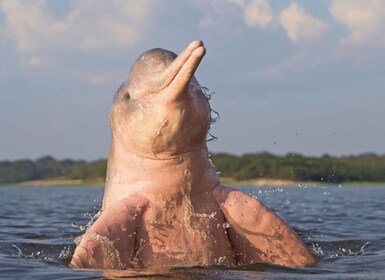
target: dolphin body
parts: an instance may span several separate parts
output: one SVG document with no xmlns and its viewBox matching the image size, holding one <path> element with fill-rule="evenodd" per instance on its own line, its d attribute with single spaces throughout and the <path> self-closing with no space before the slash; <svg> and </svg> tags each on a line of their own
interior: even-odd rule
<svg viewBox="0 0 385 280">
<path fill-rule="evenodd" d="M 222 186 L 218 175 L 209 158 L 207 146 L 205 141 L 211 122 L 209 101 L 193 74 L 207 51 L 201 41 L 192 41 L 180 55 L 161 49 L 152 49 L 140 55 L 132 66 L 127 81 L 122 84 L 115 95 L 110 112 L 112 140 L 108 162 L 106 182 L 101 215 L 80 239 L 69 266 L 76 268 L 90 268 L 113 269 L 222 265 L 232 266 L 262 262 L 287 266 L 305 266 L 314 264 L 315 260 L 294 231 L 281 219 L 256 199 L 238 190 Z"/>
</svg>

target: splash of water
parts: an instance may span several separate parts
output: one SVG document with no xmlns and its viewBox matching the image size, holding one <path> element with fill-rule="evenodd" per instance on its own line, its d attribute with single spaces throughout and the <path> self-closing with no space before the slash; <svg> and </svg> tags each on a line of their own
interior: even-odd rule
<svg viewBox="0 0 385 280">
<path fill-rule="evenodd" d="M 37 251 L 30 252 L 32 253 L 23 252 L 22 249 L 17 246 L 17 245 L 14 244 L 10 246 L 15 249 L 17 252 L 17 256 L 24 259 L 37 259 L 42 260 L 55 262 L 55 259 L 51 257 L 48 257 L 46 252 L 42 249 Z"/>
<path fill-rule="evenodd" d="M 203 94 L 207 99 L 209 101 L 215 93 L 216 92 L 211 91 L 206 87 L 199 85 L 200 84 L 191 83 L 195 91 L 196 90 L 202 92 Z M 220 117 L 219 113 L 210 107 L 210 123 L 213 124 L 217 123 L 219 121 Z M 206 137 L 206 142 L 216 141 L 218 138 L 210 133 L 210 131 L 211 127 L 210 127 Z"/>
<path fill-rule="evenodd" d="M 78 239 L 77 242 L 81 242 L 81 238 L 87 237 L 88 238 L 95 241 L 99 244 L 101 244 L 100 249 L 101 247 L 103 251 L 103 255 L 108 256 L 107 258 L 103 258 L 107 261 L 106 267 L 114 268 L 119 269 L 124 269 L 125 265 L 122 264 L 119 251 L 115 248 L 114 244 L 115 243 L 108 238 L 108 237 L 100 235 L 96 233 L 88 233 L 86 232 L 83 236 Z M 77 248 L 83 249 L 81 246 Z"/>
</svg>

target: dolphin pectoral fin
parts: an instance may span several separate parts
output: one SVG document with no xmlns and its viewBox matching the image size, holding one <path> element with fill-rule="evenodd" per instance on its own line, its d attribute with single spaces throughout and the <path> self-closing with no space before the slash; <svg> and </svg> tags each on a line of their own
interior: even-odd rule
<svg viewBox="0 0 385 280">
<path fill-rule="evenodd" d="M 195 72 L 204 56 L 206 52 L 203 42 L 197 40 L 190 43 L 186 49 L 175 59 L 169 67 L 169 72 L 166 81 L 165 85 L 168 89 L 168 94 L 171 99 L 176 99 L 184 93 L 190 82 Z"/>
<path fill-rule="evenodd" d="M 315 264 L 315 259 L 310 253 L 295 232 L 280 218 L 268 209 L 260 202 L 256 199 L 238 190 L 221 186 L 217 186 L 213 194 L 225 217 L 229 224 L 228 233 L 239 263 L 244 264 L 248 264 L 262 262 L 288 266 L 299 267 L 311 265 Z"/>
<path fill-rule="evenodd" d="M 142 214 L 145 210 L 147 206 L 147 202 L 144 198 L 138 197 L 132 197 L 123 199 L 112 206 L 103 211 L 99 218 L 86 232 L 81 238 L 80 242 L 75 250 L 73 257 L 69 266 L 73 268 L 89 268 L 112 269 L 130 268 L 135 266 L 134 257 L 135 243 L 137 226 L 141 221 Z"/>
</svg>

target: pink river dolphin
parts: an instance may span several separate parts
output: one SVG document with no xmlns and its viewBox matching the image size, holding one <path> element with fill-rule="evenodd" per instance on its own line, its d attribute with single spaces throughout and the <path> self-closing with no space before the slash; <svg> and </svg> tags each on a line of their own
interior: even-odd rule
<svg viewBox="0 0 385 280">
<path fill-rule="evenodd" d="M 219 265 L 232 266 L 257 263 L 266 263 L 297 267 L 313 265 L 316 260 L 297 235 L 285 222 L 256 199 L 238 190 L 221 185 L 219 176 L 209 158 L 206 140 L 211 121 L 209 101 L 194 75 L 207 50 L 201 41 L 192 41 L 180 55 L 160 48 L 150 50 L 140 55 L 132 66 L 128 79 L 118 90 L 114 97 L 110 112 L 112 140 L 108 161 L 105 189 L 101 214 L 97 220 L 80 238 L 70 264 L 74 268 L 116 269 Z"/>
</svg>

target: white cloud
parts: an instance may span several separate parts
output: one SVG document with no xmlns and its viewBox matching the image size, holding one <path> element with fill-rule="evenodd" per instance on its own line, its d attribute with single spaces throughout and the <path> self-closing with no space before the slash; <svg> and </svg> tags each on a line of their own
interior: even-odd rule
<svg viewBox="0 0 385 280">
<path fill-rule="evenodd" d="M 202 14 L 202 18 L 200 19 L 198 27 L 204 29 L 208 29 L 213 28 L 217 30 L 215 31 L 227 30 L 226 27 L 229 26 L 234 27 L 234 23 L 238 22 L 238 18 L 233 18 L 237 16 L 238 12 L 234 8 L 229 2 L 221 0 L 209 0 L 211 1 L 203 0 L 189 0 L 186 2 L 192 3 L 198 10 Z M 185 2 L 184 6 L 187 4 Z"/>
<path fill-rule="evenodd" d="M 70 50 L 75 51 L 83 51 L 123 48 L 137 44 L 142 38 L 144 29 L 151 10 L 150 5 L 152 0 L 117 0 L 111 1 L 93 0 L 71 1 L 69 12 L 63 17 L 57 18 L 47 5 L 47 0 L 28 1 L 14 0 L 10 1 L 4 0 L 0 2 L 0 10 L 5 16 L 5 26 L 7 34 L 16 40 L 18 52 L 22 54 L 27 65 L 41 65 L 40 56 L 44 56 L 45 51 L 54 51 L 59 49 L 63 52 Z"/>
<path fill-rule="evenodd" d="M 262 29 L 272 28 L 278 26 L 282 26 L 286 31 L 286 33 L 290 40 L 296 43 L 303 41 L 311 41 L 319 38 L 330 28 L 328 24 L 308 14 L 300 5 L 295 2 L 293 2 L 280 13 L 274 12 L 267 0 L 227 0 L 231 3 L 238 5 L 243 11 L 244 20 L 247 26 L 251 28 L 254 27 Z"/>
<path fill-rule="evenodd" d="M 253 0 L 249 1 L 241 0 L 228 0 L 231 2 L 236 4 L 243 9 L 245 22 L 248 27 L 257 27 L 263 29 L 268 27 L 272 23 L 273 19 L 273 12 L 267 0 Z"/>
<path fill-rule="evenodd" d="M 15 1 L 4 1 L 0 2 L 0 10 L 5 15 L 6 29 L 8 35 L 15 38 L 17 42 L 18 50 L 22 52 L 36 49 L 40 39 L 44 34 L 48 32 L 49 26 L 47 23 L 53 19 L 44 19 L 44 1 L 28 2 L 21 3 L 23 2 L 17 0 Z"/>
<path fill-rule="evenodd" d="M 335 20 L 347 26 L 350 32 L 349 36 L 342 40 L 342 44 L 347 45 L 368 46 L 385 47 L 385 1 L 381 0 L 368 0 L 364 1 L 360 0 L 334 0 L 330 7 L 330 11 Z"/>
<path fill-rule="evenodd" d="M 279 17 L 280 23 L 287 33 L 287 35 L 293 42 L 306 41 L 317 39 L 321 37 L 329 28 L 328 24 L 310 15 L 299 5 L 295 2 L 293 2 L 281 12 Z"/>
</svg>

